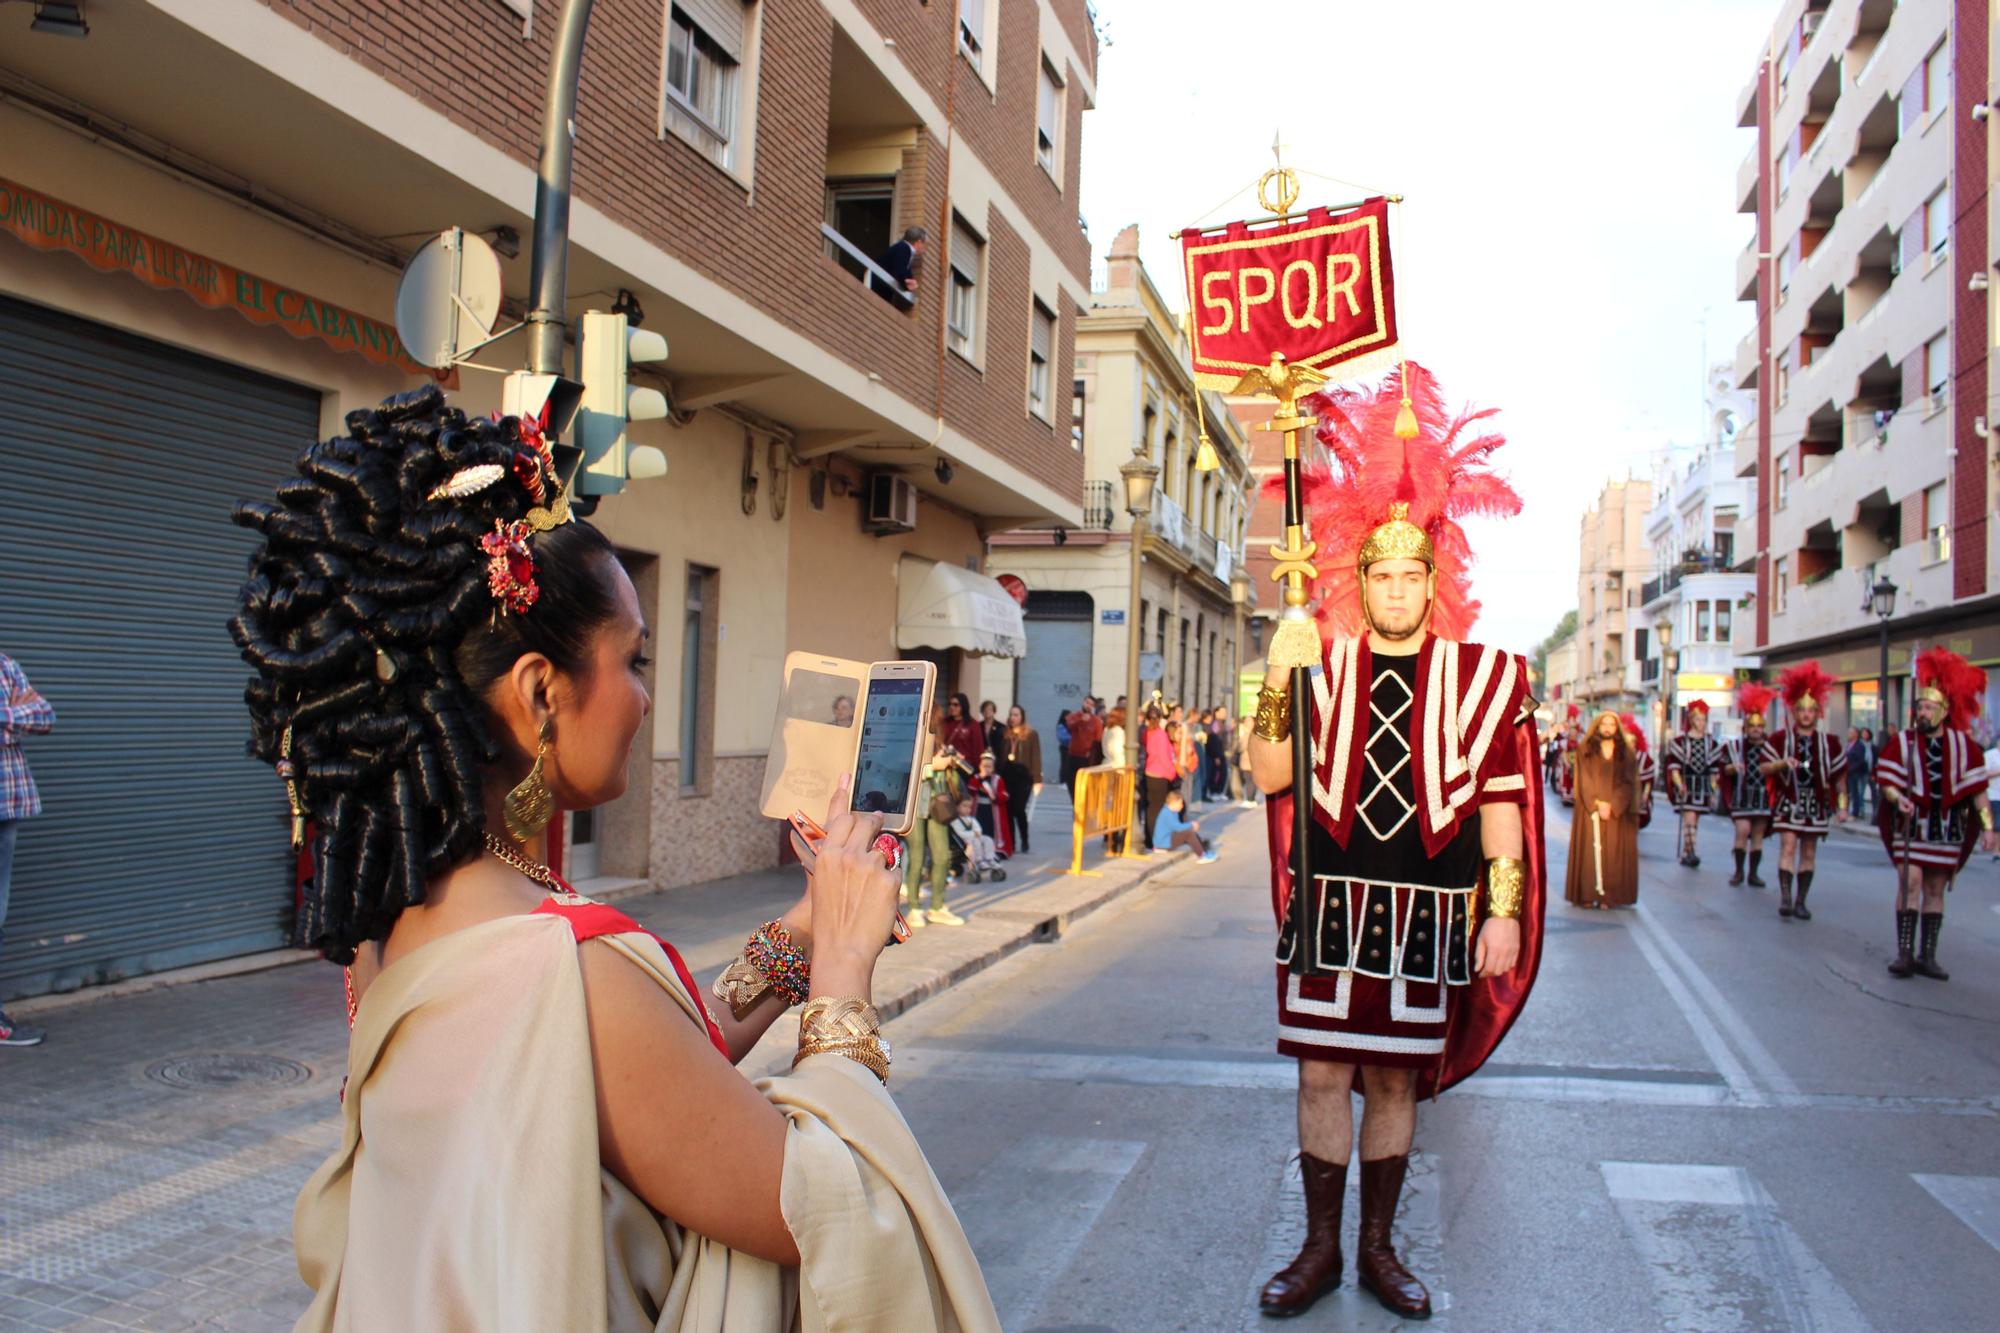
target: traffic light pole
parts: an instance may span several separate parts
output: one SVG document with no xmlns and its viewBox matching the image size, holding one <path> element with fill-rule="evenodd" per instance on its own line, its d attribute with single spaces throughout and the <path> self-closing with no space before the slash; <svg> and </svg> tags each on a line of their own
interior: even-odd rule
<svg viewBox="0 0 2000 1333">
<path fill-rule="evenodd" d="M 531 267 L 532 306 L 527 316 L 530 372 L 562 375 L 564 358 L 567 259 L 576 102 L 581 60 L 593 0 L 565 0 L 551 57 L 537 179 Z"/>
</svg>

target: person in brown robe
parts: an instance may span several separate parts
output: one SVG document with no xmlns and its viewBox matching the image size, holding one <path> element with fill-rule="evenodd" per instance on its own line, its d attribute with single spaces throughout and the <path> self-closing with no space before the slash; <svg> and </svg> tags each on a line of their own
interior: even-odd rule
<svg viewBox="0 0 2000 1333">
<path fill-rule="evenodd" d="M 1570 904 L 1590 909 L 1634 905 L 1637 897 L 1637 823 L 1635 807 L 1638 778 L 1638 758 L 1615 713 L 1600 713 L 1576 753 L 1575 798 L 1565 897 Z"/>
</svg>

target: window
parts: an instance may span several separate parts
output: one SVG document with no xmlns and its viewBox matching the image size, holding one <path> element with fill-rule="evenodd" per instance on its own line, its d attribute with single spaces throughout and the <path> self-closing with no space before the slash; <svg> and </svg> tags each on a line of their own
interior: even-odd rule
<svg viewBox="0 0 2000 1333">
<path fill-rule="evenodd" d="M 958 43 L 959 49 L 975 69 L 982 69 L 984 46 L 986 0 L 958 0 Z"/>
<path fill-rule="evenodd" d="M 1951 373 L 1950 367 L 1949 330 L 1940 333 L 1926 343 L 1923 350 L 1925 383 L 1932 401 L 1930 407 L 1934 410 L 1947 400 Z"/>
<path fill-rule="evenodd" d="M 1777 170 L 1777 195 L 1780 202 L 1786 197 L 1792 177 L 1794 165 L 1793 156 L 1789 145 L 1779 151 L 1776 162 Z"/>
<path fill-rule="evenodd" d="M 1777 260 L 1777 283 L 1779 300 L 1782 301 L 1789 291 L 1789 286 L 1797 266 L 1797 252 L 1795 247 L 1788 246 L 1779 253 Z"/>
<path fill-rule="evenodd" d="M 1055 70 L 1045 58 L 1040 65 L 1036 137 L 1036 158 L 1045 171 L 1060 182 L 1062 172 L 1058 162 L 1058 148 L 1063 117 L 1063 85 Z"/>
<path fill-rule="evenodd" d="M 1028 403 L 1030 410 L 1045 421 L 1052 421 L 1050 367 L 1056 335 L 1056 317 L 1038 300 L 1033 300 L 1031 314 L 1031 341 L 1029 363 Z"/>
<path fill-rule="evenodd" d="M 1711 603 L 1705 600 L 1695 602 L 1695 631 L 1694 640 L 1698 643 L 1707 643 L 1712 641 Z"/>
<path fill-rule="evenodd" d="M 1787 504 L 1790 475 L 1790 455 L 1788 450 L 1777 454 L 1773 461 L 1773 510 L 1782 510 Z"/>
<path fill-rule="evenodd" d="M 1084 379 L 1073 380 L 1072 392 L 1071 440 L 1073 448 L 1080 451 L 1083 447 L 1084 440 L 1086 409 L 1086 385 Z"/>
<path fill-rule="evenodd" d="M 1951 89 L 1951 68 L 1946 43 L 1941 42 L 1925 59 L 1923 70 L 1923 109 L 1927 114 L 1939 111 L 1949 102 Z"/>
<path fill-rule="evenodd" d="M 979 308 L 978 294 L 983 264 L 983 243 L 961 218 L 954 215 L 949 261 L 951 286 L 948 315 L 948 340 L 951 350 L 970 361 L 975 358 L 978 340 Z"/>
<path fill-rule="evenodd" d="M 1777 557 L 1773 564 L 1772 584 L 1773 588 L 1773 608 L 1775 613 L 1783 614 L 1786 609 L 1790 584 L 1790 557 Z"/>
<path fill-rule="evenodd" d="M 1158 413 L 1156 406 L 1149 401 L 1142 411 L 1142 436 L 1135 451 L 1149 460 L 1153 460 L 1153 444 L 1156 432 Z"/>
<path fill-rule="evenodd" d="M 693 0 L 669 6 L 663 66 L 660 137 L 671 131 L 692 144 L 719 165 L 732 171 L 737 164 L 734 137 L 740 48 L 743 40 L 743 6 L 736 0 Z"/>
<path fill-rule="evenodd" d="M 1948 494 L 1946 482 L 1939 482 L 1925 490 L 1923 498 L 1926 550 L 1926 561 L 1933 562 L 1948 560 L 1951 554 L 1951 533 L 1947 508 Z"/>
<path fill-rule="evenodd" d="M 1784 407 L 1788 400 L 1789 382 L 1791 363 L 1791 353 L 1788 349 L 1778 355 L 1774 365 L 1774 395 L 1776 407 Z"/>
<path fill-rule="evenodd" d="M 1716 562 L 1719 568 L 1728 569 L 1734 566 L 1733 532 L 1724 531 L 1715 533 L 1712 539 Z"/>
<path fill-rule="evenodd" d="M 826 183 L 824 221 L 871 260 L 883 255 L 897 235 L 894 224 L 895 178 L 875 177 L 831 180 Z M 833 258 L 858 279 L 863 274 L 862 266 L 851 254 L 836 247 L 829 240 L 826 245 Z"/>
<path fill-rule="evenodd" d="M 1924 203 L 1924 233 L 1926 245 L 1934 261 L 1945 253 L 1949 246 L 1951 230 L 1950 203 L 1950 190 L 1948 184 Z"/>
<path fill-rule="evenodd" d="M 1729 643 L 1733 638 L 1732 615 L 1732 605 L 1727 599 L 1714 602 L 1715 624 L 1715 640 L 1720 643 Z"/>
<path fill-rule="evenodd" d="M 683 621 L 682 651 L 679 784 L 683 791 L 707 791 L 712 757 L 719 605 L 717 570 L 692 564 L 688 566 Z"/>
</svg>

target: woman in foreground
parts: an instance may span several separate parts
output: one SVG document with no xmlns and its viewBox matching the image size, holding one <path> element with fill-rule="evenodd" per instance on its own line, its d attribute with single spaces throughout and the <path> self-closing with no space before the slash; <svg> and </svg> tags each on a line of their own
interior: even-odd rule
<svg viewBox="0 0 2000 1333">
<path fill-rule="evenodd" d="M 273 504 L 243 504 L 236 518 L 264 534 L 232 633 L 257 674 L 248 687 L 254 751 L 283 777 L 298 838 L 310 820 L 315 871 L 299 927 L 306 941 L 349 969 L 350 1042 L 340 1147 L 303 1189 L 293 1219 L 300 1271 L 315 1295 L 299 1329 L 754 1330 L 998 1328 L 980 1273 L 950 1206 L 884 1086 L 890 1053 L 868 1001 L 875 961 L 891 933 L 897 890 L 875 816 L 847 816 L 840 791 L 804 898 L 757 933 L 717 984 L 713 1015 L 674 950 L 614 909 L 577 897 L 546 867 L 546 826 L 564 809 L 590 809 L 622 794 L 631 743 L 648 709 L 645 614 L 608 541 L 570 513 L 548 447 L 514 421 L 467 420 L 429 387 L 348 417 L 349 436 L 309 448 Z M 808 999 L 793 1073 L 753 1083 L 732 1067 L 791 1003 Z"/>
</svg>

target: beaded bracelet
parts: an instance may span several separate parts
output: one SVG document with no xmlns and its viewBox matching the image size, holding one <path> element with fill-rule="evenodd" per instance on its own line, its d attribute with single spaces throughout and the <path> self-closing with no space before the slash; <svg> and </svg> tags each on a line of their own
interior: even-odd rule
<svg viewBox="0 0 2000 1333">
<path fill-rule="evenodd" d="M 773 920 L 759 927 L 747 941 L 743 956 L 763 977 L 768 984 L 790 1004 L 801 1004 L 808 998 L 810 991 L 810 967 L 808 958 L 797 946 L 780 920 Z"/>
</svg>

